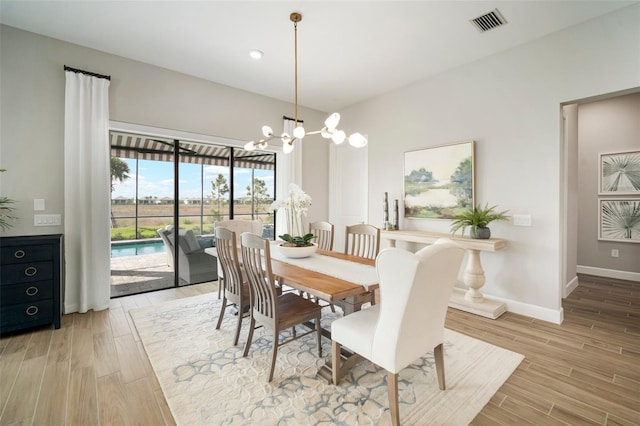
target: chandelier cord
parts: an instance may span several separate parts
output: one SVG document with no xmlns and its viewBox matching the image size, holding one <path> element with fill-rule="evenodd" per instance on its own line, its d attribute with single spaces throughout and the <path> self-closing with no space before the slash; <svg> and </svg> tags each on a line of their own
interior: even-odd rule
<svg viewBox="0 0 640 426">
<path fill-rule="evenodd" d="M 294 22 L 294 93 L 295 115 L 295 122 L 294 127 L 298 127 L 298 58 L 297 35 L 297 22 Z"/>
</svg>

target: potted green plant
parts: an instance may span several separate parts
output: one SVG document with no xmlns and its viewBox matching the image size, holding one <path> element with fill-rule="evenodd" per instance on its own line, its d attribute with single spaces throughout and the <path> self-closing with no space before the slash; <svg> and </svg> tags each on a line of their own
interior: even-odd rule
<svg viewBox="0 0 640 426">
<path fill-rule="evenodd" d="M 12 224 L 8 221 L 17 219 L 17 217 L 13 216 L 12 213 L 15 209 L 10 205 L 16 202 L 15 200 L 2 196 L 0 199 L 0 230 L 4 231 L 11 228 Z M 0 173 L 6 171 L 6 169 L 0 169 Z"/>
<path fill-rule="evenodd" d="M 279 237 L 287 243 L 282 245 L 288 247 L 305 247 L 312 246 L 311 240 L 316 237 L 310 233 L 303 236 L 298 236 L 294 237 L 289 234 L 280 235 Z"/>
<path fill-rule="evenodd" d="M 315 236 L 310 233 L 303 232 L 303 222 L 302 217 L 306 216 L 308 208 L 311 204 L 311 197 L 304 192 L 301 188 L 294 184 L 289 184 L 289 197 L 281 200 L 277 200 L 272 203 L 270 207 L 270 212 L 278 211 L 284 214 L 286 221 L 286 228 L 288 232 L 278 237 L 285 242 L 278 245 L 280 252 L 287 257 L 298 258 L 311 256 L 317 249 L 317 245 L 311 241 Z"/>
<path fill-rule="evenodd" d="M 490 238 L 491 234 L 487 224 L 494 221 L 508 220 L 510 216 L 507 216 L 508 210 L 500 212 L 495 211 L 496 206 L 489 207 L 487 202 L 484 207 L 476 206 L 472 209 L 468 209 L 454 216 L 451 226 L 451 233 L 455 234 L 458 230 L 462 230 L 462 235 L 468 226 L 470 229 L 470 234 L 471 238 L 484 239 Z"/>
</svg>

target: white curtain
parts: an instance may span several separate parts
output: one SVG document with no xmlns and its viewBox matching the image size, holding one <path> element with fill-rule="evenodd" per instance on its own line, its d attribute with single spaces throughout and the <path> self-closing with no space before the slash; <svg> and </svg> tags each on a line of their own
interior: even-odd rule
<svg viewBox="0 0 640 426">
<path fill-rule="evenodd" d="M 65 228 L 65 312 L 99 310 L 108 308 L 110 299 L 110 156 L 108 132 L 108 94 L 109 80 L 66 70 L 65 104 L 64 164 Z"/>
<path fill-rule="evenodd" d="M 302 179 L 302 148 L 303 143 L 296 141 L 292 152 L 288 154 L 280 152 L 277 154 L 276 171 L 277 178 L 276 187 L 276 199 L 282 199 L 289 196 L 289 184 L 294 183 L 304 190 Z M 276 215 L 275 234 L 276 236 L 291 232 L 287 225 L 286 214 L 282 213 Z M 283 132 L 292 135 L 295 127 L 295 120 L 285 118 L 283 125 Z"/>
</svg>

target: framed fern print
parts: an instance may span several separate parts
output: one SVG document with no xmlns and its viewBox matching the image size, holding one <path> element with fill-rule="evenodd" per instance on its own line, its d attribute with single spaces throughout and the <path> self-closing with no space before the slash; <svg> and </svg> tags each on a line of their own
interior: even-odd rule
<svg viewBox="0 0 640 426">
<path fill-rule="evenodd" d="M 599 199 L 599 225 L 598 240 L 622 242 L 640 243 L 640 198 L 620 199 L 608 198 L 606 199 Z"/>
<path fill-rule="evenodd" d="M 631 150 L 629 151 L 623 151 L 599 154 L 599 195 L 640 195 L 640 150 Z"/>
</svg>

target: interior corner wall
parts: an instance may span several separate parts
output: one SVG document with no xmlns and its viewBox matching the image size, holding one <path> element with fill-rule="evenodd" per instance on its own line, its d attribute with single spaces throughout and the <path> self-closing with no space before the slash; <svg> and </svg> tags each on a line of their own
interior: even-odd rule
<svg viewBox="0 0 640 426">
<path fill-rule="evenodd" d="M 481 257 L 487 280 L 482 291 L 487 296 L 506 301 L 508 310 L 554 322 L 562 321 L 562 298 L 565 275 L 562 263 L 564 202 L 563 182 L 564 176 L 561 105 L 574 100 L 640 86 L 640 5 L 634 5 L 482 60 L 446 72 L 351 107 L 342 113 L 354 127 L 367 130 L 369 141 L 369 219 L 372 224 L 382 223 L 381 194 L 388 192 L 391 198 L 403 198 L 403 152 L 464 140 L 476 140 L 475 171 L 476 201 L 508 209 L 511 214 L 527 214 L 532 216 L 532 227 L 513 226 L 510 222 L 491 223 L 492 236 L 506 240 L 506 248 L 496 253 L 483 253 Z M 401 219 L 400 228 L 449 232 L 450 220 Z"/>
<path fill-rule="evenodd" d="M 0 193 L 16 201 L 18 221 L 2 236 L 65 233 L 62 226 L 35 227 L 33 221 L 33 199 L 45 199 L 46 209 L 42 214 L 64 214 L 64 142 L 64 96 L 65 84 L 64 65 L 112 76 L 109 91 L 109 119 L 115 121 L 246 141 L 257 138 L 263 124 L 270 123 L 275 130 L 281 125 L 283 115 L 291 115 L 293 104 L 254 94 L 169 70 L 2 25 L 0 29 L 0 139 L 0 167 L 8 169 L 0 177 Z M 309 220 L 325 220 L 328 216 L 328 143 L 306 143 L 303 163 L 314 165 L 303 169 L 304 188 L 315 201 L 309 212 Z M 300 107 L 300 114 L 308 127 L 321 128 L 326 113 Z"/>
<path fill-rule="evenodd" d="M 640 243 L 615 242 L 598 240 L 599 200 L 629 198 L 634 196 L 598 195 L 599 175 L 599 154 L 619 151 L 632 150 L 640 151 L 640 92 L 582 104 L 578 105 L 579 137 L 579 213 L 578 262 L 581 272 L 607 276 L 640 280 Z M 611 256 L 611 249 L 618 249 L 619 257 L 615 258 Z M 640 200 L 640 193 L 634 197 Z"/>
</svg>

